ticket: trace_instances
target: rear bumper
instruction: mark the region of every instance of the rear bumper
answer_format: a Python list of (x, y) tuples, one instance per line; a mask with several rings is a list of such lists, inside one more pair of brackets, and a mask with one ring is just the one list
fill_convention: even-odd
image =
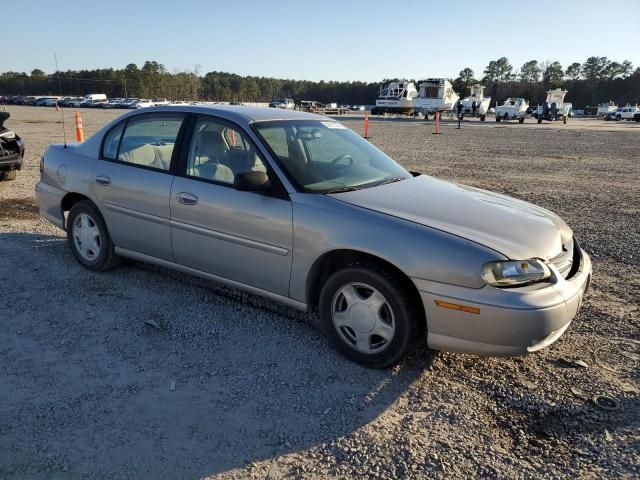
[[(484, 355), (495, 355), (500, 356), (519, 355), (540, 350), (552, 344), (564, 333), (579, 310), (584, 294), (588, 288), (591, 276), (591, 262), (587, 254), (581, 250), (581, 260), (579, 270), (568, 280), (562, 278), (554, 267), (550, 266), (556, 275), (555, 283), (534, 285), (515, 289), (500, 289), (489, 286), (478, 289), (472, 289), (413, 279), (420, 292), (426, 313), (429, 345), (433, 349)], [(453, 310), (436, 305), (436, 301), (471, 307), (468, 311)]]
[(43, 182), (39, 181), (35, 188), (35, 193), (41, 216), (60, 228), (64, 230), (64, 218), (62, 210), (62, 200), (66, 192)]

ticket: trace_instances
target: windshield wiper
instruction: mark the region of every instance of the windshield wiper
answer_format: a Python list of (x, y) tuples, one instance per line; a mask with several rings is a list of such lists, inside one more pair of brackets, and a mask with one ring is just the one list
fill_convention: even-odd
[(405, 177), (397, 176), (395, 177), (391, 177), (387, 178), (375, 183), (371, 184), (371, 186), (379, 186), (397, 182), (405, 179)]
[(326, 191), (323, 193), (329, 194), (346, 192), (359, 190), (360, 189), (354, 186), (341, 186)]

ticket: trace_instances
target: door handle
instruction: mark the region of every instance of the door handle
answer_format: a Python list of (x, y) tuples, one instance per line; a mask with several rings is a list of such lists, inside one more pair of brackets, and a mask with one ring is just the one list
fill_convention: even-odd
[(111, 184), (111, 178), (105, 175), (98, 175), (97, 177), (96, 175), (95, 181), (100, 185), (106, 186)]
[(184, 205), (196, 205), (198, 202), (198, 197), (190, 193), (186, 192), (181, 192), (177, 194), (177, 198), (178, 202)]

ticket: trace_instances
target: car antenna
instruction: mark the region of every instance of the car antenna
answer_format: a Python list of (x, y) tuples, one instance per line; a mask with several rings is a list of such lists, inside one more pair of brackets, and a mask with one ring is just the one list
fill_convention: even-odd
[[(64, 111), (64, 106), (60, 104), (60, 108), (62, 119), (63, 136), (64, 144), (64, 148), (67, 149), (66, 134), (65, 122)], [(59, 90), (60, 98), (62, 98), (62, 88), (61, 73), (58, 66), (57, 56), (54, 52), (54, 57), (56, 69), (58, 76)], [(55, 105), (58, 105), (57, 101)]]

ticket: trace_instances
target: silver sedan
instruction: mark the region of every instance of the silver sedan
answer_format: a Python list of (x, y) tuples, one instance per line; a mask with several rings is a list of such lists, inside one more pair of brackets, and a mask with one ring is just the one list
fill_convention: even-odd
[(424, 334), (430, 348), (486, 355), (514, 355), (537, 351), (558, 340), (575, 316), (590, 282), (592, 264), (566, 224), (553, 213), (523, 201), (407, 171), (360, 136), (330, 118), (287, 110), (243, 107), (167, 106), (132, 112), (114, 120), (81, 145), (50, 145), (41, 160), (41, 181), (35, 186), (41, 215), (66, 231), (70, 247), (80, 264), (93, 271), (109, 270), (126, 257), (167, 267), (247, 290), (304, 310), (317, 310), (323, 331), (334, 346), (349, 358), (368, 366), (385, 367), (399, 361)]

